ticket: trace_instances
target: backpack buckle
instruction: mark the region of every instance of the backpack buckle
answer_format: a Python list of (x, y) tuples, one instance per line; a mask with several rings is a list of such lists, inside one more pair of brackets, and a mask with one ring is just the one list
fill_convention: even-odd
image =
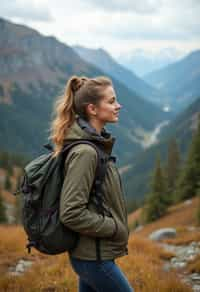
[(95, 186), (97, 186), (97, 187), (101, 185), (101, 182), (98, 178), (95, 182)]
[(32, 252), (31, 251), (31, 248), (36, 246), (36, 242), (34, 241), (30, 241), (26, 246), (27, 250), (28, 248), (28, 253)]
[(116, 158), (117, 160), (116, 156), (111, 156), (110, 155), (109, 160), (112, 160), (115, 164), (116, 162)]
[(53, 151), (53, 146), (49, 143), (45, 144), (43, 144), (43, 147), (49, 150), (49, 151)]

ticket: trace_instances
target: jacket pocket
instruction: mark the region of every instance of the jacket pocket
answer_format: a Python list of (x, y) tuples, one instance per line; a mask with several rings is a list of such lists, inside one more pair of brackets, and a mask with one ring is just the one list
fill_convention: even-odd
[(116, 242), (123, 245), (123, 244), (127, 244), (128, 240), (128, 235), (129, 237), (128, 231), (126, 226), (114, 212), (110, 207), (110, 212), (111, 216), (115, 222), (116, 226), (116, 228), (115, 233), (109, 238)]

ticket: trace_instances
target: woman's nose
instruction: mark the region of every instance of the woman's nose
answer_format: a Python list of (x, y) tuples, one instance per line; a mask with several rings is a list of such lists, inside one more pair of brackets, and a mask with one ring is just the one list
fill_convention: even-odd
[(117, 106), (118, 109), (121, 109), (122, 107), (122, 105), (118, 103)]

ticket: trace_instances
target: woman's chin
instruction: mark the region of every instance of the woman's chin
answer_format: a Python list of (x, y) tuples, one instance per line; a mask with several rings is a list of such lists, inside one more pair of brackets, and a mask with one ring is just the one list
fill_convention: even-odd
[(114, 122), (112, 123), (118, 122), (119, 118), (118, 116), (115, 116), (113, 120), (109, 122)]

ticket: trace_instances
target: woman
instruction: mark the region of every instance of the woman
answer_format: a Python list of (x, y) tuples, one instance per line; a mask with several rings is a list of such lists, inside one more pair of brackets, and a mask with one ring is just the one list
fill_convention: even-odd
[[(128, 242), (129, 232), (127, 220), (127, 211), (119, 173), (112, 159), (108, 161), (106, 174), (102, 186), (104, 207), (107, 213), (103, 215), (98, 213), (93, 203), (88, 199), (95, 176), (95, 172), (97, 164), (97, 154), (95, 149), (90, 145), (84, 144), (80, 144), (73, 147), (69, 152), (65, 161), (65, 170), (67, 178), (64, 182), (61, 194), (60, 203), (60, 219), (63, 224), (80, 234), (79, 242), (75, 248), (69, 252), (69, 257), (72, 267), (79, 277), (79, 292), (90, 292), (94, 291), (103, 292), (121, 291), (126, 292), (134, 291), (127, 279), (115, 262), (115, 258), (123, 256), (128, 254)], [(66, 141), (73, 141), (81, 139), (88, 139), (100, 143), (106, 153), (111, 154), (115, 139), (104, 127), (106, 123), (117, 123), (119, 112), (121, 106), (117, 101), (112, 82), (109, 78), (102, 76), (95, 78), (72, 76), (68, 81), (63, 95), (56, 101), (54, 109), (56, 116), (51, 125), (51, 138), (55, 145), (55, 156), (59, 153)], [(99, 238), (99, 250), (97, 247), (96, 238)]]

